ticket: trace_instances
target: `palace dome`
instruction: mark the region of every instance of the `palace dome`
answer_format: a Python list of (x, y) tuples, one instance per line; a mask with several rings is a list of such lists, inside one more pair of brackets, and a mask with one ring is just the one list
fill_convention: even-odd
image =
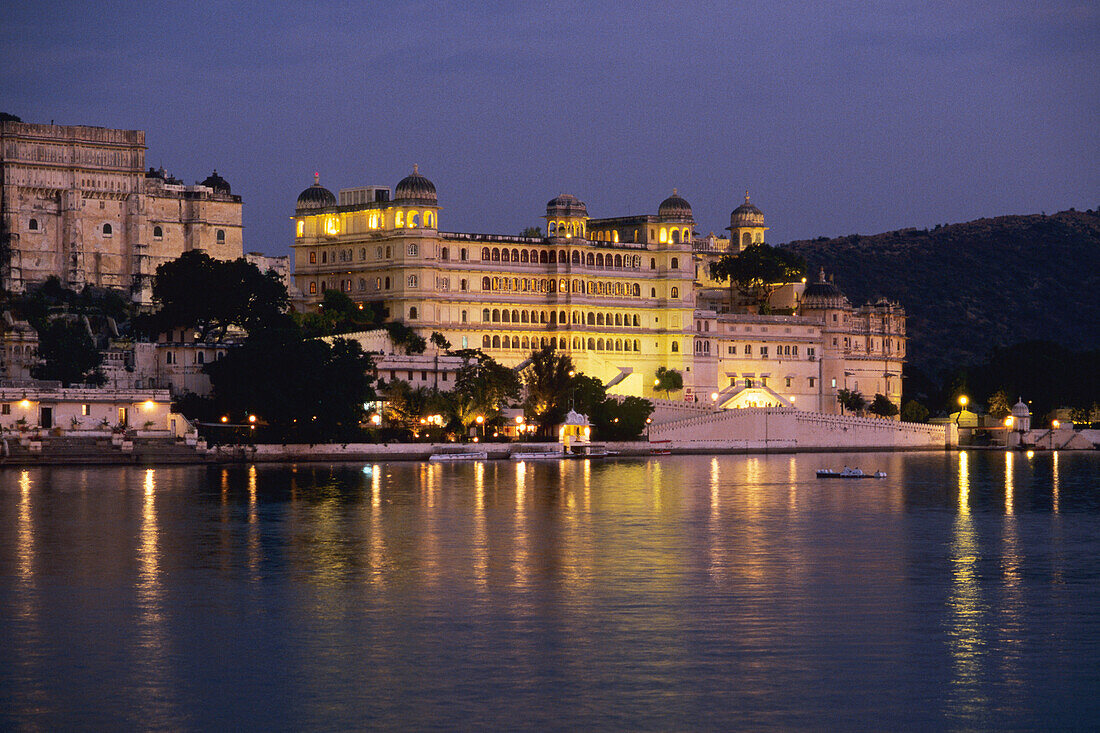
[(846, 296), (834, 283), (826, 280), (824, 270), (822, 267), (817, 281), (806, 285), (802, 294), (801, 301), (802, 306), (809, 308), (842, 307), (848, 303)]
[(395, 201), (413, 201), (433, 204), (437, 204), (437, 193), (436, 188), (432, 182), (418, 172), (418, 166), (414, 164), (413, 172), (398, 183), (395, 189), (394, 196)]
[(1031, 412), (1026, 403), (1020, 397), (1019, 400), (1011, 409), (1011, 415), (1015, 418), (1027, 418), (1031, 416)]
[(223, 177), (219, 176), (215, 168), (212, 174), (202, 181), (201, 185), (211, 188), (215, 193), (229, 195), (231, 194), (231, 188), (229, 183)]
[(764, 215), (762, 211), (750, 202), (750, 197), (746, 191), (744, 203), (731, 212), (731, 228), (742, 226), (763, 226), (764, 222)]
[(315, 183), (306, 189), (298, 196), (296, 208), (299, 210), (322, 209), (336, 206), (337, 202), (336, 196), (330, 191), (319, 184), (319, 174), (315, 173)]
[(674, 188), (672, 195), (662, 201), (658, 209), (658, 217), (665, 219), (690, 220), (693, 218), (693, 214), (691, 204), (679, 195), (677, 189)]
[(551, 218), (558, 217), (574, 217), (578, 216), (587, 217), (588, 214), (585, 203), (572, 194), (565, 194), (563, 193), (551, 200), (547, 204), (547, 216)]

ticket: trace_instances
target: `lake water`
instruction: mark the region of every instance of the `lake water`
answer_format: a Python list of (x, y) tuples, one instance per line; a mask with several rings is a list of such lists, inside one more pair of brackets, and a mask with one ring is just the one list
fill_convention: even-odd
[[(0, 470), (0, 728), (307, 729), (359, 728), (444, 729), (984, 729), (1092, 727), (1100, 718), (1100, 455), (972, 453), (690, 456), (560, 463), (391, 464), (133, 468), (41, 468)], [(886, 480), (820, 481), (813, 471), (847, 464), (889, 471)]]

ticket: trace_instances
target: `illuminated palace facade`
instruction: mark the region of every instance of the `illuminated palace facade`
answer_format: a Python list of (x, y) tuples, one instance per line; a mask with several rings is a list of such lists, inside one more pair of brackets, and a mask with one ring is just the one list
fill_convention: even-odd
[(880, 391), (900, 404), (901, 368), (905, 353), (904, 310), (887, 302), (855, 309), (835, 286), (825, 281), (786, 288), (795, 315), (765, 316), (718, 311), (722, 290), (705, 276), (708, 263), (731, 247), (736, 251), (764, 238), (763, 214), (747, 201), (732, 212), (729, 238), (696, 238), (692, 208), (676, 192), (660, 204), (656, 215), (591, 219), (582, 200), (565, 193), (547, 203), (544, 238), (440, 231), (436, 186), (415, 169), (394, 188), (372, 186), (340, 190), (339, 198), (316, 181), (299, 196), (294, 217), (293, 282), (301, 294), (300, 308), (317, 308), (326, 289), (341, 290), (353, 300), (382, 310), (389, 319), (402, 321), (426, 338), (434, 331), (443, 334), (455, 348), (480, 348), (506, 366), (521, 366), (533, 350), (548, 344), (571, 356), (579, 371), (601, 379), (613, 394), (664, 398), (653, 386), (658, 367), (681, 371), (686, 389), (672, 398), (711, 402), (723, 407), (778, 406), (836, 413), (836, 390), (846, 387), (871, 395)]

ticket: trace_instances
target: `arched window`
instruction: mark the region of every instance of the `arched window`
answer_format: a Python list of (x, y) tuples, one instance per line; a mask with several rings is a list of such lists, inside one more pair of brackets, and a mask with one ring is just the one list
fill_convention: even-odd
[(587, 313), (586, 322), (587, 325), (595, 325), (595, 316), (592, 312)]
[(500, 336), (493, 336), (492, 343), (492, 347), (495, 348), (500, 348)]
[(358, 287), (359, 291), (365, 291), (366, 289), (366, 282), (365, 278), (359, 278)]
[(548, 254), (545, 250), (540, 252), (539, 257), (539, 262), (543, 264), (548, 263)]
[(392, 250), (390, 246), (385, 247), (385, 258), (389, 260), (392, 256)]
[(482, 261), (490, 261), (490, 252), (489, 248), (483, 248), (481, 253), (481, 257)]
[(635, 314), (632, 318), (634, 327), (640, 327), (640, 325), (639, 316)]
[(491, 313), (489, 309), (485, 308), (482, 312), (482, 322), (489, 322), (491, 319)]
[(548, 261), (552, 264), (556, 263), (557, 258), (556, 257), (556, 251), (550, 250), (548, 253)]
[(587, 343), (587, 349), (590, 350), (595, 350), (595, 340), (592, 338), (588, 338)]
[(443, 247), (441, 251), (441, 259), (444, 260), (448, 260), (449, 258), (449, 248), (447, 247)]
[(597, 253), (595, 257), (595, 267), (603, 267), (604, 263), (604, 258), (602, 253)]
[(418, 316), (418, 312), (417, 307), (414, 306), (409, 308), (409, 320), (416, 320)]
[(614, 267), (622, 269), (623, 265), (623, 260), (621, 255), (616, 254), (614, 258)]
[(463, 291), (467, 291), (468, 289), (468, 281), (465, 279), (461, 279), (460, 282), (460, 290)]
[(539, 321), (544, 324), (547, 323), (547, 315), (545, 311), (539, 313)]
[(679, 351), (679, 346), (678, 342), (674, 341), (673, 340), (671, 347), (672, 354), (673, 353), (678, 353)]
[(580, 254), (578, 251), (574, 250), (571, 254), (570, 260), (572, 264), (580, 264)]
[(633, 351), (637, 352), (640, 351), (640, 343), (638, 340), (634, 340), (633, 345)]
[(560, 311), (559, 314), (559, 323), (564, 324), (567, 322), (566, 318), (566, 314), (564, 311)]
[(309, 293), (312, 294), (316, 294), (317, 292), (317, 283), (315, 282), (310, 282), (309, 285)]
[(491, 279), (487, 276), (482, 278), (482, 291), (489, 291), (491, 288)]
[(512, 309), (511, 314), (511, 318), (513, 323), (520, 323), (520, 311)]
[(552, 221), (548, 223), (548, 236), (555, 236), (556, 230), (556, 223)]
[(529, 256), (528, 251), (525, 250), (521, 252), (520, 259), (521, 263), (529, 263)]
[(521, 348), (525, 349), (529, 349), (530, 347), (530, 339), (526, 336), (525, 335), (522, 339), (522, 343)]
[(380, 290), (382, 287), (382, 282), (381, 278), (377, 277), (376, 276), (375, 286), (375, 290)]
[(492, 312), (492, 322), (497, 323), (501, 321), (501, 318), (499, 309), (494, 309)]
[(225, 244), (226, 240), (226, 235), (224, 230), (218, 229), (216, 232), (216, 240), (217, 244)]
[(632, 285), (631, 295), (634, 297), (640, 297), (640, 285), (636, 283)]
[(490, 348), (491, 344), (491, 340), (488, 335), (484, 335), (482, 340), (482, 344), (483, 348)]
[(511, 316), (510, 312), (506, 309), (504, 309), (501, 314), (501, 321), (504, 323), (511, 323)]
[(581, 340), (577, 337), (572, 338), (572, 348), (575, 350), (581, 350)]
[(461, 313), (461, 323), (467, 323), (468, 321), (468, 314), (467, 310), (462, 310)]
[(327, 285), (326, 281), (322, 280), (320, 283), (320, 289), (323, 294), (327, 289)]
[(743, 247), (747, 247), (752, 244), (752, 238), (750, 232), (744, 232), (742, 239), (742, 243)]
[(409, 288), (418, 288), (418, 275), (409, 275), (407, 279), (407, 284)]
[(615, 344), (615, 350), (618, 351), (622, 351), (622, 343), (621, 339), (616, 339)]
[(604, 341), (601, 337), (601, 339), (597, 339), (596, 345), (596, 349), (601, 351), (604, 350)]
[(680, 239), (680, 231), (677, 229), (673, 229), (672, 232), (671, 241), (674, 243), (679, 243)]
[(163, 240), (163, 229), (160, 225), (153, 227), (153, 236), (155, 240)]
[(511, 254), (511, 262), (520, 262), (520, 251), (517, 249), (512, 249)]
[[(31, 218), (28, 223), (28, 229), (31, 231), (37, 231), (39, 228), (39, 224), (37, 218)], [(158, 237), (159, 235), (154, 234)]]
[(616, 327), (617, 326), (622, 326), (622, 318), (621, 314), (615, 314), (614, 318)]
[(652, 271), (656, 269), (656, 262), (655, 258), (651, 258), (651, 263), (650, 267)]
[[(567, 253), (563, 250), (558, 252), (557, 261), (564, 264), (568, 261), (567, 257)], [(553, 257), (552, 260), (553, 262)]]
[(601, 313), (596, 315), (596, 325), (601, 326), (605, 325), (604, 320), (604, 315)]
[(679, 269), (678, 260), (678, 258), (674, 257), (671, 260), (671, 265), (670, 269), (676, 270)]
[(501, 261), (500, 251), (499, 248), (493, 248), (491, 253), (492, 261), (497, 262)]
[(465, 248), (460, 248), (460, 261), (468, 261), (468, 250)]
[(104, 223), (102, 227), (102, 233), (104, 237), (109, 237), (112, 235), (113, 231), (112, 225), (108, 223)]
[(676, 299), (680, 298), (679, 297), (679, 292), (678, 287), (672, 287), (671, 290), (671, 298)]
[(385, 277), (384, 284), (384, 289), (388, 291), (391, 287), (391, 281), (390, 277)]
[(656, 298), (656, 293), (655, 288), (651, 288), (651, 298)]
[(586, 258), (586, 266), (590, 267), (594, 266), (594, 255), (591, 253), (587, 253)]

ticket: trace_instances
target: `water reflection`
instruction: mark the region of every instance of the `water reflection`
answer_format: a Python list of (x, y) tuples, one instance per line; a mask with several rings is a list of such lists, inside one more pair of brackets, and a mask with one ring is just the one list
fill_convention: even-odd
[[(820, 728), (820, 710), (837, 713), (837, 727), (977, 728), (1022, 714), (1021, 727), (1068, 727), (1061, 711), (1092, 693), (1100, 617), (1080, 611), (1096, 601), (1094, 557), (1100, 550), (1100, 504), (1095, 483), (1100, 457), (1043, 453), (1030, 464), (1020, 455), (967, 451), (959, 454), (699, 456), (564, 462), (257, 466), (0, 473), (0, 729), (18, 728), (41, 711), (65, 711), (52, 727), (66, 728), (88, 709), (150, 727), (242, 728), (238, 709), (269, 715), (254, 727), (679, 729), (687, 719), (709, 728)], [(814, 469), (845, 464), (889, 469), (883, 481), (818, 482)]]
[(960, 451), (958, 455), (957, 483), (958, 491), (958, 507), (951, 550), (952, 584), (948, 604), (950, 610), (948, 634), (953, 667), (948, 712), (950, 716), (976, 722), (980, 720), (987, 702), (982, 685), (985, 646), (983, 638), (985, 609), (983, 604), (976, 567), (979, 559), (980, 547), (970, 509), (970, 457), (967, 451)]

